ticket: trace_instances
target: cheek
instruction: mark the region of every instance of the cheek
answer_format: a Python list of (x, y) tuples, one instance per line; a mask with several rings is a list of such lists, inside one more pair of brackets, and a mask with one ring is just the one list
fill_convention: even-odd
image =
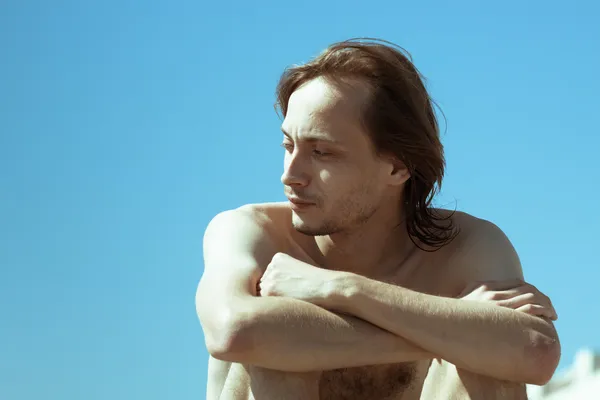
[(337, 182), (336, 181), (333, 177), (333, 175), (330, 170), (324, 169), (319, 172), (319, 179), (322, 184), (327, 185), (333, 185)]
[(319, 190), (323, 197), (329, 201), (335, 201), (336, 198), (344, 197), (350, 189), (354, 186), (356, 177), (351, 174), (348, 170), (343, 171), (330, 169), (324, 169), (319, 172)]
[(342, 198), (358, 191), (359, 192), (367, 186), (371, 184), (371, 179), (367, 180), (364, 175), (364, 171), (346, 166), (340, 170), (334, 169), (322, 169), (319, 173), (319, 185), (325, 196), (331, 200), (342, 197)]

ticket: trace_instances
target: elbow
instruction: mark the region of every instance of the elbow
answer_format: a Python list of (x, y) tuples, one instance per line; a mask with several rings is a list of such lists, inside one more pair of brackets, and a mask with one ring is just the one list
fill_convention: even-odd
[(231, 362), (244, 362), (252, 346), (252, 339), (248, 332), (248, 322), (240, 313), (230, 312), (225, 312), (215, 321), (210, 326), (205, 329), (205, 342), (208, 353), (213, 357), (220, 360)]
[(248, 323), (252, 319), (248, 317), (251, 314), (249, 309), (238, 302), (221, 302), (221, 304), (215, 304), (214, 300), (202, 295), (201, 287), (199, 284), (195, 299), (195, 303), (196, 313), (202, 328), (206, 348), (209, 354), (214, 358), (225, 361), (235, 362), (239, 362), (241, 355), (245, 354), (251, 346), (251, 338), (248, 334)]
[(542, 386), (548, 383), (553, 376), (560, 360), (561, 354), (561, 346), (558, 338), (555, 333), (552, 335), (545, 335), (537, 332), (532, 335), (532, 339), (526, 351), (527, 379), (525, 383)]
[(213, 357), (222, 361), (235, 362), (241, 362), (245, 359), (244, 355), (247, 354), (249, 347), (247, 340), (241, 333), (239, 329), (233, 325), (218, 329), (214, 332), (211, 332), (206, 335), (206, 347), (209, 354)]

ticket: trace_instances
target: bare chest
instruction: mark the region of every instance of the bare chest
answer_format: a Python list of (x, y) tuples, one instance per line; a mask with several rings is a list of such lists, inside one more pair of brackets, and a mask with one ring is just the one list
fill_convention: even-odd
[[(357, 400), (361, 399), (378, 400), (407, 400), (418, 399), (431, 361), (416, 362), (367, 366), (355, 368), (346, 368), (323, 372), (319, 382), (319, 399), (324, 400)], [(402, 273), (387, 276), (371, 277), (374, 279), (401, 286), (417, 291), (427, 293), (440, 292), (440, 287), (421, 273)]]
[(324, 400), (357, 400), (361, 399), (378, 400), (407, 399), (418, 398), (418, 394), (426, 373), (428, 362), (410, 363), (370, 366), (354, 368), (346, 368), (323, 372), (319, 381), (319, 399)]

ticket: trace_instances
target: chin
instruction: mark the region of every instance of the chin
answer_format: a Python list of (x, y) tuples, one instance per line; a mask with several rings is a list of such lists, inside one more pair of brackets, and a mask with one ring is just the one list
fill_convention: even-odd
[(311, 224), (304, 215), (303, 219), (294, 212), (292, 212), (292, 225), (295, 230), (303, 234), (311, 236), (316, 236), (319, 230), (317, 224)]
[(311, 224), (306, 218), (302, 219), (297, 215), (293, 212), (292, 221), (292, 225), (295, 230), (305, 235), (310, 236), (322, 236), (329, 235), (335, 233), (339, 231), (323, 221), (323, 219), (319, 219), (319, 221)]
[(307, 236), (314, 236), (312, 237), (320, 236), (324, 236), (329, 234), (329, 232), (323, 230), (317, 229), (311, 229), (305, 226), (296, 226), (294, 227), (297, 232)]

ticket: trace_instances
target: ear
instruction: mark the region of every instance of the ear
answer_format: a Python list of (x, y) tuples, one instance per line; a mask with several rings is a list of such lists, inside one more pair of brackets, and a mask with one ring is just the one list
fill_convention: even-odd
[(404, 184), (411, 176), (410, 171), (402, 161), (395, 159), (391, 160), (390, 179), (390, 184), (396, 186)]

